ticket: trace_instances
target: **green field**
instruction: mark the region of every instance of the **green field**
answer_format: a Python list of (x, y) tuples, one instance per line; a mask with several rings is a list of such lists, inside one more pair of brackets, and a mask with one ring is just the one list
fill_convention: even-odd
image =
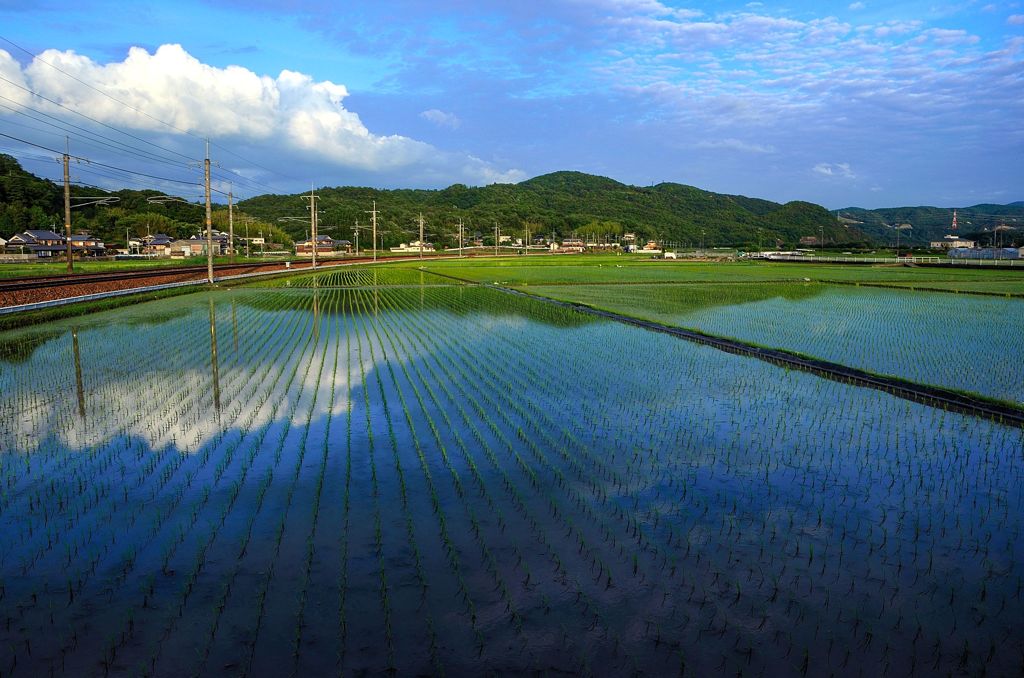
[(757, 283), (745, 285), (562, 285), (525, 287), (532, 293), (758, 345), (791, 351), (868, 371), (950, 389), (968, 391), (992, 398), (1024, 405), (1024, 365), (1015, 357), (1024, 354), (1024, 299), (914, 291), (904, 289), (806, 283)]
[[(1021, 429), (778, 366), (483, 285), (455, 284), (409, 266), (336, 269), (229, 289), (219, 288), (0, 334), (0, 654), (1, 675), (616, 675), (1015, 675), (1022, 655), (1024, 556), (1024, 436)], [(552, 286), (555, 291), (645, 292), (632, 300), (668, 312), (714, 315), (778, 304), (791, 315), (758, 321), (802, 323), (832, 293), (878, 308), (878, 295), (897, 295), (958, 331), (975, 318), (944, 318), (929, 307), (959, 296), (808, 284)], [(853, 358), (870, 352), (824, 333)], [(700, 295), (673, 308), (669, 291)]]
[(499, 259), (478, 259), (434, 261), (421, 264), (426, 270), (480, 283), (513, 286), (598, 284), (748, 282), (774, 282), (801, 281), (914, 285), (932, 287), (943, 286), (964, 291), (991, 291), (1004, 294), (1018, 289), (1024, 294), (1024, 271), (1007, 271), (966, 268), (808, 264), (755, 261), (721, 262), (699, 262), (654, 260), (633, 255), (561, 255), (520, 257)]

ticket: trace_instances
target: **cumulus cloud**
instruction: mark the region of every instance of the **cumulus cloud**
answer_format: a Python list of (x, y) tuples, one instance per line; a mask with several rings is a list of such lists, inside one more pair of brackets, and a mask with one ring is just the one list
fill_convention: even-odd
[(1024, 14), (1016, 14), (1010, 15), (1007, 19), (1007, 23), (1011, 25), (1024, 25)]
[(851, 3), (847, 8), (854, 11), (862, 10), (866, 7), (866, 3), (858, 1), (858, 2)]
[[(0, 75), (74, 111), (82, 111), (103, 123), (125, 129), (179, 137), (184, 133), (243, 142), (249, 147), (258, 147), (266, 154), (314, 160), (322, 165), (370, 175), (379, 174), (429, 176), (440, 182), (484, 183), (497, 180), (514, 181), (522, 178), (522, 172), (495, 167), (477, 157), (444, 151), (406, 136), (371, 132), (357, 114), (344, 106), (349, 90), (343, 85), (285, 69), (276, 76), (260, 75), (241, 66), (217, 67), (202, 63), (179, 45), (169, 44), (150, 52), (134, 46), (123, 61), (103, 64), (71, 51), (47, 50), (23, 68), (6, 53), (0, 50)], [(0, 95), (24, 102), (27, 93), (8, 83), (0, 80)], [(50, 114), (65, 115), (64, 110), (38, 98), (31, 105)], [(457, 125), (457, 117), (437, 111), (443, 124)]]
[(461, 120), (453, 113), (442, 111), (438, 109), (430, 109), (420, 112), (420, 117), (440, 127), (448, 128), (453, 130), (458, 128), (461, 124)]

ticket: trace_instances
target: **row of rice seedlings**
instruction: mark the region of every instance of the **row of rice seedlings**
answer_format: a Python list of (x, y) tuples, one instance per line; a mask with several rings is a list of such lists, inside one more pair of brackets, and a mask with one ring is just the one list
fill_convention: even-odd
[[(275, 531), (271, 569), (275, 573), (284, 571), (286, 576), (268, 576), (262, 604), (262, 610), (287, 609), (292, 602), (303, 601), (308, 581), (295, 574), (304, 566), (301, 555), (311, 547), (308, 538), (303, 542), (302, 538), (305, 515), (300, 508), (313, 499), (304, 496), (304, 490), (322, 485), (322, 481), (315, 476), (311, 479), (304, 478), (304, 468), (315, 474), (321, 467), (315, 464), (305, 464), (307, 450), (311, 452), (317, 447), (311, 440), (314, 417), (325, 398), (331, 399), (330, 391), (323, 395), (325, 367), (329, 365), (331, 334), (323, 332), (325, 310), (328, 321), (334, 309), (332, 304), (324, 304), (321, 294), (313, 293), (313, 333), (306, 374), (296, 400), (295, 416), (302, 424), (282, 438), (284, 444), (278, 446), (274, 456), (274, 468), (282, 466), (282, 454), (286, 450), (295, 457), (294, 467), (285, 478), (287, 490), (278, 509), (282, 515)], [(253, 637), (257, 647), (249, 662), (261, 663), (261, 647), (292, 647), (292, 661), (297, 659), (296, 650), (302, 639), (303, 629), (297, 616), (291, 627), (275, 617), (269, 617), (268, 623), (261, 623), (260, 632)]]
[[(386, 364), (394, 389), (398, 396), (417, 455), (422, 461), (426, 462), (425, 449), (417, 436), (415, 421), (424, 421), (430, 430), (434, 445), (452, 482), (453, 489), (459, 497), (465, 499), (465, 489), (459, 473), (452, 463), (439, 430), (432, 418), (415, 379), (410, 375), (405, 360), (388, 360)], [(501, 594), (511, 627), (519, 634), (524, 646), (527, 641), (522, 636), (522, 622), (507, 583), (500, 574), (496, 559), (484, 536), (480, 520), (476, 515), (470, 502), (462, 500), (462, 506), (470, 523), (472, 532), (482, 555), (484, 567), (492, 578), (494, 586)], [(418, 413), (411, 409), (406, 400), (393, 366), (393, 361), (398, 363), (406, 384), (411, 388), (419, 409)], [(395, 341), (403, 332), (393, 332), (387, 327), (383, 334), (391, 347), (391, 355), (400, 355)], [(373, 327), (379, 342), (383, 343), (378, 322), (374, 322)], [(481, 654), (484, 649), (482, 645), (477, 649)]]
[[(207, 447), (188, 459), (194, 467), (188, 472), (158, 516), (147, 537), (147, 542), (161, 533), (165, 534), (162, 555), (154, 564), (159, 563), (159, 568), (165, 577), (178, 578), (178, 570), (172, 563), (179, 548), (186, 543), (188, 535), (198, 523), (199, 518), (212, 511), (207, 506), (215, 486), (210, 479), (214, 477), (220, 478), (219, 465), (210, 463), (215, 456), (211, 449), (223, 440), (218, 438), (211, 441)], [(179, 599), (175, 609), (179, 615), (191, 594), (195, 583), (187, 580), (186, 585), (179, 590)], [(194, 484), (201, 489), (199, 497), (187, 506), (181, 504), (187, 492)], [(241, 482), (236, 482), (230, 487), (226, 498), (229, 506), (233, 503), (242, 487)], [(198, 577), (203, 561), (191, 560), (190, 576)], [(199, 549), (204, 550), (211, 545), (212, 539), (204, 540), (201, 535), (195, 538)], [(168, 624), (148, 624), (146, 630), (167, 629)], [(226, 510), (222, 509), (219, 524), (223, 524), (223, 520), (226, 516)], [(231, 447), (242, 441), (240, 436), (226, 447)], [(280, 348), (288, 347), (288, 343), (281, 343)], [(171, 520), (175, 521), (177, 527), (171, 525)]]
[[(540, 523), (527, 507), (526, 502), (520, 501), (519, 506), (528, 515), (533, 527), (537, 532), (539, 537), (549, 550), (555, 561), (557, 568), (561, 570), (561, 558), (557, 555), (558, 551), (544, 536), (544, 531), (541, 527)], [(496, 428), (492, 430), (498, 437), (499, 441), (503, 442), (513, 455), (517, 454), (511, 440), (505, 437), (503, 432)], [(555, 515), (568, 523), (570, 535), (574, 530), (571, 517), (566, 513), (556, 509)], [(463, 383), (476, 383), (473, 377), (468, 379), (454, 375), (449, 377), (450, 382), (458, 384)], [(480, 420), (486, 419), (492, 410), (485, 410), (477, 404), (479, 417)], [(574, 595), (577, 601), (582, 600), (586, 601), (587, 597), (585, 593), (577, 588)], [(557, 508), (557, 502), (548, 492), (544, 497)], [(506, 476), (506, 489), (512, 485)], [(446, 347), (449, 352), (452, 346), (446, 341)], [(476, 396), (469, 396), (469, 400), (475, 402)], [(529, 468), (523, 462), (519, 468)], [(485, 387), (482, 392), (486, 393), (491, 390)], [(501, 463), (495, 460), (495, 464), (500, 468)], [(578, 553), (583, 553), (583, 548), (580, 548)], [(566, 558), (570, 554), (563, 554)], [(440, 336), (439, 332), (436, 336)]]
[[(227, 540), (219, 547), (235, 558), (236, 565), (221, 585), (210, 583), (206, 589), (220, 589), (220, 594), (211, 623), (216, 631), (220, 627), (223, 616), (231, 604), (233, 594), (237, 595), (233, 582), (248, 563), (246, 556), (252, 551), (260, 551), (251, 547), (253, 531), (268, 494), (274, 487), (275, 471), (279, 465), (279, 454), (287, 434), (287, 423), (274, 448), (274, 461), (266, 458), (270, 453), (266, 444), (268, 434), (277, 427), (279, 421), (291, 422), (299, 406), (304, 376), (300, 377), (300, 364), (306, 364), (306, 370), (301, 374), (308, 375), (309, 364), (304, 358), (304, 354), (316, 334), (315, 328), (304, 341), (289, 342), (289, 353), (286, 359), (278, 362), (284, 369), (279, 371), (273, 383), (265, 393), (270, 394), (278, 393), (277, 382), (284, 381), (278, 397), (273, 400), (267, 421), (258, 431), (248, 438), (249, 451), (235, 484), (240, 487), (249, 473), (255, 473), (265, 478), (254, 491), (256, 499), (244, 521), (245, 528), (241, 534), (238, 548)], [(305, 336), (309, 326), (304, 323), (294, 323), (295, 317), (288, 318), (293, 338)], [(214, 648), (215, 633), (212, 633), (203, 652), (207, 663)], [(297, 378), (299, 378), (299, 390), (294, 399), (288, 399)], [(221, 514), (223, 522), (231, 508), (230, 503)], [(280, 539), (284, 530), (279, 525), (274, 534)], [(256, 640), (245, 641), (245, 647), (251, 649)], [(155, 659), (151, 657), (147, 671), (155, 667)], [(237, 664), (239, 658), (232, 655), (230, 663)], [(251, 596), (245, 595), (245, 604), (252, 600)], [(195, 606), (201, 605), (202, 601), (197, 600)], [(277, 542), (274, 548), (279, 548), (281, 542)]]
[[(412, 510), (409, 500), (409, 493), (400, 455), (400, 444), (397, 439), (391, 410), (385, 392), (385, 387), (378, 368), (375, 372), (377, 384), (387, 425), (388, 440), (393, 459), (395, 473), (398, 480), (403, 517), (408, 545), (412, 552), (415, 575), (420, 591), (419, 613), (426, 628), (427, 641), (431, 667), (441, 675), (445, 672), (438, 653), (439, 645), (435, 622), (430, 608), (425, 606), (430, 585), (416, 534)], [(397, 389), (391, 361), (381, 339), (377, 323), (369, 323), (369, 328), (372, 329), (376, 345), (380, 347), (391, 378), (392, 385)], [(358, 312), (362, 309), (357, 296), (345, 294), (346, 304), (352, 304), (353, 311)], [(423, 451), (414, 431), (410, 430), (412, 437), (412, 443), (419, 459), (423, 461)], [(373, 354), (373, 345), (368, 334), (367, 323), (363, 323), (368, 343)], [(408, 423), (409, 413), (403, 399), (401, 403)], [(382, 572), (384, 564), (381, 560)]]
[[(467, 382), (448, 372), (445, 379), (438, 380), (437, 386), (444, 391), (449, 401), (444, 405), (434, 399), (439, 411), (450, 428), (457, 434), (458, 426), (451, 426), (451, 421), (445, 413), (445, 406), (455, 406), (463, 420), (459, 424), (469, 428), (477, 438), (477, 443), (485, 449), (488, 456), (503, 473), (506, 490), (510, 491), (515, 500), (517, 509), (523, 512), (529, 525), (552, 559), (556, 567), (556, 574), (565, 572), (561, 563), (562, 559), (558, 555), (558, 550), (549, 540), (540, 522), (512, 481), (493, 455), (485, 436), (473, 427), (479, 419), (470, 417), (460, 403), (445, 386), (445, 381), (456, 385)], [(521, 583), (522, 591), (528, 592), (536, 587), (540, 582), (533, 574), (529, 566), (529, 562), (520, 549), (518, 543), (514, 543), (514, 552), (517, 556), (514, 567), (525, 575)], [(489, 508), (497, 511), (497, 503), (490, 495), (482, 478), (475, 471), (474, 476), (478, 481)], [(468, 464), (475, 470), (477, 466), (465, 444), (459, 446)], [(578, 602), (587, 595), (576, 586), (568, 589)], [(474, 522), (474, 531), (478, 537), (485, 538), (478, 522)], [(498, 527), (502, 533), (507, 522), (499, 513)], [(579, 651), (576, 658), (580, 660), (578, 665), (582, 665), (587, 652)], [(430, 390), (430, 381), (420, 373), (421, 383)], [(507, 587), (502, 587), (503, 593), (510, 601), (512, 596)], [(544, 607), (546, 614), (551, 612), (549, 604), (545, 602)], [(464, 399), (473, 400), (475, 396), (463, 394)], [(520, 620), (515, 624), (517, 629), (523, 625), (524, 621)], [(419, 372), (418, 363), (412, 362), (413, 366)], [(490, 566), (497, 570), (497, 563), (492, 562)], [(432, 377), (437, 378), (437, 373), (432, 372)], [(493, 533), (485, 536), (495, 537)], [(506, 604), (506, 612), (510, 611)], [(547, 597), (542, 595), (542, 600)]]
[[(936, 358), (957, 355), (1018, 355), (1023, 348), (1022, 300), (959, 296), (937, 293), (826, 286), (814, 297), (790, 299), (791, 285), (766, 284), (754, 286), (764, 289), (764, 299), (748, 304), (742, 296), (730, 304), (730, 292), (738, 286), (717, 285), (712, 292), (693, 285), (665, 285), (636, 288), (551, 288), (543, 293), (586, 303), (758, 344), (783, 348), (870, 371), (894, 375), (920, 383), (973, 391), (987, 396), (1024, 403), (1024, 379), (1017, 362), (1005, 361), (978, 369), (965, 369), (960, 361)], [(714, 293), (715, 299), (703, 298)]]
[[(209, 550), (215, 546), (222, 527), (241, 494), (256, 454), (260, 447), (259, 442), (266, 433), (265, 427), (253, 436), (250, 454), (243, 456), (237, 479), (229, 483), (225, 493), (218, 493), (216, 503), (210, 501), (223, 475), (220, 463), (211, 466), (208, 462), (213, 456), (219, 459), (234, 452), (230, 449), (223, 449), (213, 454), (214, 442), (196, 457), (203, 472), (197, 473), (202, 491), (199, 498), (193, 502), (185, 523), (178, 523), (177, 536), (164, 546), (160, 568), (165, 577), (172, 577), (172, 583), (179, 583), (181, 570), (174, 566), (175, 562), (187, 558), (177, 554), (190, 540), (195, 543), (195, 557), (184, 562), (191, 566), (184, 578), (184, 583), (177, 590), (177, 600), (164, 606), (162, 623), (156, 619), (147, 625), (147, 634), (159, 635), (147, 660), (137, 665), (139, 672), (152, 672), (165, 649), (166, 643), (174, 634), (179, 620), (186, 617), (186, 609), (194, 598), (193, 593), (200, 583)], [(209, 529), (204, 533), (195, 533), (201, 516), (209, 520), (202, 526)], [(227, 448), (237, 448), (248, 436), (240, 436)], [(295, 344), (282, 343), (281, 349), (295, 350)], [(154, 614), (160, 614), (160, 609), (154, 609)], [(256, 493), (265, 494), (266, 488)], [(269, 487), (269, 480), (263, 480), (265, 484)], [(281, 378), (279, 372), (274, 380)]]
[[(82, 585), (81, 578), (74, 583), (70, 575), (69, 580), (69, 584), (67, 596), (69, 600), (73, 600), (76, 594), (75, 585), (77, 583), (79, 587)], [(133, 559), (133, 552), (129, 548), (125, 555), (129, 560)], [(91, 569), (94, 570), (96, 560), (93, 560)], [(124, 466), (122, 461), (122, 474), (124, 471)], [(69, 560), (70, 560), (70, 548), (68, 548), (69, 556)], [(127, 499), (127, 492), (125, 492), (125, 499)], [(140, 459), (136, 454), (136, 460)], [(67, 565), (71, 565), (70, 561), (67, 563)], [(52, 619), (52, 612), (51, 614), (51, 621)]]
[[(80, 515), (86, 514), (92, 505), (85, 505), (66, 525), (67, 531), (70, 535), (74, 535), (73, 529), (76, 528), (75, 522)], [(103, 514), (98, 521), (98, 525), (104, 525), (109, 523), (112, 516), (119, 514), (117, 510), (117, 502), (113, 502), (115, 506)], [(111, 455), (115, 455), (118, 451), (120, 445), (123, 439), (119, 436), (107, 447)], [(75, 583), (69, 586), (70, 590), (69, 597), (73, 597), (75, 593), (75, 588), (81, 588), (84, 584), (84, 578), (76, 578)], [(121, 516), (130, 516), (128, 519), (129, 523), (126, 529), (133, 523), (137, 513), (132, 511), (122, 511), (119, 512)], [(106, 493), (105, 489), (103, 492), (90, 495), (91, 498), (95, 498), (94, 504), (98, 502), (101, 498), (105, 498)], [(135, 454), (135, 460), (138, 461), (143, 452), (136, 439), (135, 446), (139, 451)], [(68, 561), (72, 560), (77, 553), (72, 552), (69, 547), (67, 555)], [(129, 490), (126, 484), (123, 491), (125, 502), (127, 499)], [(135, 484), (139, 485), (145, 476), (144, 473), (136, 479)], [(94, 458), (86, 455), (79, 455), (77, 459), (80, 460)], [(128, 558), (133, 558), (133, 549), (129, 549), (126, 556)], [(148, 469), (152, 470), (154, 465), (142, 465), (143, 470)], [(95, 569), (96, 560), (93, 559), (90, 571)], [(126, 471), (122, 461), (120, 465), (122, 474)], [(94, 488), (96, 484), (95, 480), (92, 480), (91, 484)], [(83, 539), (83, 543), (88, 543), (88, 537)], [(89, 527), (89, 535), (91, 536), (92, 527)], [(83, 486), (80, 479), (79, 483), (80, 489)], [(79, 558), (75, 557), (75, 562), (79, 562)], [(75, 474), (82, 472), (76, 469)], [(123, 484), (124, 479), (118, 484)], [(67, 566), (72, 562), (66, 562)], [(66, 511), (67, 515), (71, 511)]]
[[(294, 504), (293, 500), (305, 453), (304, 443), (308, 435), (313, 410), (316, 404), (320, 382), (326, 357), (326, 353), (321, 353), (320, 361), (315, 373), (316, 379), (315, 386), (310, 397), (309, 407), (310, 411), (300, 435), (300, 442), (296, 449), (296, 458), (295, 467), (286, 486), (279, 519), (273, 532), (274, 537), (273, 550), (265, 571), (258, 584), (256, 595), (257, 609), (255, 617), (256, 624), (245, 644), (248, 649), (247, 657), (243, 658), (245, 674), (251, 671), (260, 642), (260, 633), (266, 629), (265, 618), (269, 590), (273, 582), (287, 522)], [(272, 469), (279, 467), (292, 424), (302, 398), (302, 392), (313, 365), (314, 360), (305, 360), (305, 369), (299, 384), (300, 390), (283, 420), (282, 430), (274, 450)], [(320, 319), (314, 315), (310, 334), (298, 355), (303, 356), (317, 353), (316, 348), (321, 342), (318, 326)]]
[[(820, 380), (811, 380), (816, 383), (822, 381)], [(559, 380), (555, 379), (553, 380), (548, 380), (557, 382)], [(729, 452), (735, 452), (733, 451), (726, 451)], [(876, 397), (880, 397), (878, 396), (873, 396)], [(650, 446), (653, 447), (657, 447), (655, 446)], [(541, 352), (543, 352), (542, 350)], [(823, 381), (822, 383), (824, 383)], [(642, 436), (642, 433), (641, 434)]]
[(341, 310), (336, 296), (331, 295), (327, 314), (334, 314), (333, 330), (332, 335), (334, 347), (327, 407), (320, 464), (318, 470), (311, 511), (310, 528), (306, 541), (306, 551), (295, 621), (295, 636), (293, 640), (293, 673), (298, 674), (300, 669), (299, 663), (303, 646), (303, 631), (307, 626), (305, 617), (309, 586), (311, 581), (317, 532), (320, 528), (320, 512), (329, 455), (329, 441), (334, 412), (336, 394), (340, 343), (338, 339)]

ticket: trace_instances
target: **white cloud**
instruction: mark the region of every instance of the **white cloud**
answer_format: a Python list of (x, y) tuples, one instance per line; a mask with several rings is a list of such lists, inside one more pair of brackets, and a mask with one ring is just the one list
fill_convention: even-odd
[(445, 127), (453, 130), (458, 128), (461, 124), (461, 120), (453, 113), (443, 111), (436, 109), (430, 109), (420, 112), (420, 117), (440, 127)]
[(858, 2), (851, 3), (847, 8), (854, 11), (862, 10), (866, 7), (866, 3), (858, 1)]
[(852, 170), (849, 163), (818, 163), (811, 169), (815, 173), (824, 176), (845, 179), (855, 179), (856, 175)]
[(1024, 25), (1024, 14), (1016, 14), (1010, 15), (1007, 19), (1007, 23), (1011, 25)]
[[(179, 45), (163, 45), (152, 53), (134, 46), (123, 61), (102, 64), (71, 51), (47, 50), (22, 69), (6, 52), (0, 51), (0, 74), (72, 109), (119, 128), (179, 137), (184, 133), (237, 141), (266, 155), (313, 161), (350, 172), (431, 177), (438, 182), (486, 183), (497, 177), (508, 179), (522, 176), (521, 172), (494, 167), (477, 157), (442, 151), (426, 143), (405, 136), (373, 133), (343, 102), (348, 95), (346, 86), (285, 69), (276, 77), (257, 74), (241, 66), (216, 67), (202, 63)], [(24, 92), (0, 80), (0, 96), (24, 100)], [(60, 108), (36, 99), (32, 106), (53, 115), (66, 115)], [(458, 125), (457, 117), (437, 111), (447, 125)], [(95, 90), (63, 74), (60, 70), (92, 85)], [(166, 121), (178, 131), (172, 130), (156, 120)], [(95, 91), (99, 89), (129, 106)]]
[(696, 144), (696, 148), (727, 150), (758, 154), (773, 153), (775, 150), (772, 146), (747, 142), (733, 138), (724, 138), (726, 139), (700, 141)]

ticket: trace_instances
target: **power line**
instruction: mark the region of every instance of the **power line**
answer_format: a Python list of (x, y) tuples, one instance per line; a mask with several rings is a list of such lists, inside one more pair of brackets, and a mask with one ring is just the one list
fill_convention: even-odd
[[(0, 40), (4, 41), (38, 61), (109, 99), (129, 109), (177, 132), (191, 136), (195, 138), (200, 138), (199, 136), (156, 117), (116, 97), (47, 61), (25, 48), (4, 36), (0, 35)], [(272, 174), (296, 181), (295, 177), (283, 174), (245, 157), (215, 142), (209, 143), (222, 151), (239, 159), (246, 163)], [(275, 192), (279, 192), (277, 187), (256, 180), (229, 169), (225, 170), (246, 182), (263, 187)], [(113, 127), (105, 125), (123, 134), (137, 138)], [(140, 139), (146, 143), (150, 143), (158, 148), (164, 148), (156, 144)], [(163, 149), (186, 158), (183, 154), (177, 153), (168, 149)], [(59, 106), (65, 108), (56, 102), (46, 99)], [(20, 86), (8, 80), (9, 83)], [(41, 95), (35, 95), (45, 99)], [(94, 120), (99, 124), (105, 124)]]
[(168, 127), (178, 132), (198, 138), (196, 135), (157, 118), (119, 99), (81, 79), (44, 60), (37, 55), (0, 34), (0, 40), (4, 41), (32, 57), (35, 60), (56, 70), (66, 76), (121, 105), (152, 120)]
[[(0, 106), (17, 114), (55, 128), (62, 132), (59, 136), (65, 136), (70, 135), (82, 141), (96, 141), (92, 137), (116, 146), (107, 150), (126, 151), (130, 154), (145, 160), (152, 160), (174, 164), (183, 167), (188, 167), (187, 163), (163, 157), (149, 151), (137, 148), (66, 121), (29, 106), (0, 95), (0, 99), (11, 102), (18, 106), (32, 111), (56, 122), (48, 122), (37, 117), (2, 104)], [(90, 136), (83, 137), (71, 130), (76, 130)], [(38, 130), (43, 133), (56, 134), (52, 131)]]
[[(69, 155), (70, 158), (76, 160), (100, 167), (122, 172), (133, 175), (142, 176), (167, 182), (191, 186), (195, 186), (202, 185), (195, 182), (189, 182), (177, 179), (155, 175), (119, 167), (103, 163), (79, 156)], [(6, 134), (0, 132), (0, 136), (16, 141), (60, 155), (65, 153), (33, 142)]]
[(84, 118), (92, 122), (134, 139), (181, 157), (193, 163), (193, 158), (173, 150), (161, 146), (145, 139), (124, 131), (63, 105), (56, 101), (6, 78), (0, 75), (0, 80), (4, 81), (11, 85), (58, 107), (69, 112)]

